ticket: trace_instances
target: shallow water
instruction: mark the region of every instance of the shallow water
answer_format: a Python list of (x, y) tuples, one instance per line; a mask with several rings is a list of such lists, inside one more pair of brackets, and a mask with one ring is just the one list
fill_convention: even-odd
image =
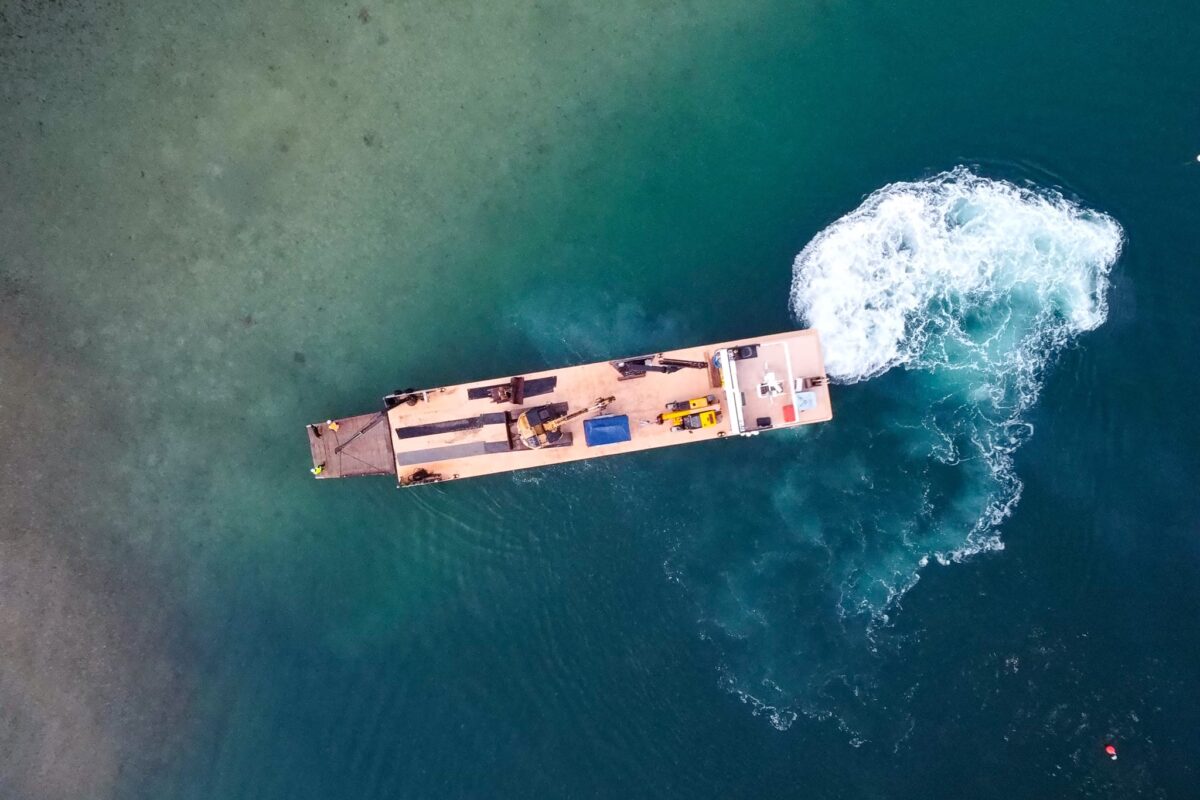
[[(1200, 131), (1194, 103), (1199, 25), (1189, 5), (937, 3), (918, 12), (885, 3), (643, 4), (296, 4), (15, 5), (0, 16), (0, 242), (0, 413), (10, 436), (0, 502), (0, 796), (40, 798), (690, 796), (930, 797), (1188, 796), (1200, 747), (1196, 431), (1187, 402), (1196, 395), (1194, 267), (1200, 254)], [(371, 408), (385, 391), (785, 329), (816, 313), (827, 327), (836, 419), (822, 428), (397, 493), (387, 479), (314, 483), (308, 475), (303, 423)], [(912, 202), (943, 188), (970, 201), (896, 235), (871, 197)], [(867, 293), (871, 299), (883, 337), (859, 337)], [(913, 293), (905, 315), (879, 304), (899, 290)], [(837, 292), (804, 281), (826, 269)], [(1114, 765), (1101, 750), (1114, 737), (1122, 757)]]

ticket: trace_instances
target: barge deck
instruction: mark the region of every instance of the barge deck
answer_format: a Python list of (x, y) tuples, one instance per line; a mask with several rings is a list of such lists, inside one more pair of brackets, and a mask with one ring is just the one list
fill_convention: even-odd
[(311, 424), (307, 429), (315, 476), (321, 478), (394, 474), (400, 486), (411, 486), (555, 464), (827, 421), (833, 416), (818, 332), (803, 330), (423, 390), (407, 390), (386, 396), (382, 411)]

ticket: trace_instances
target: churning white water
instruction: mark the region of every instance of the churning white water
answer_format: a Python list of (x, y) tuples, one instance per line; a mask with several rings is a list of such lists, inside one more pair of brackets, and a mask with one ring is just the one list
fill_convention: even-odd
[[(1105, 321), (1110, 272), (1123, 246), (1122, 228), (1109, 216), (1085, 209), (1059, 195), (981, 177), (962, 167), (920, 181), (889, 184), (816, 236), (796, 258), (790, 304), (800, 323), (820, 329), (829, 375), (844, 385), (879, 380), (839, 393), (840, 416), (803, 448), (775, 462), (771, 504), (778, 522), (756, 524), (749, 550), (735, 537), (713, 532), (711, 544), (683, 543), (677, 571), (699, 598), (706, 635), (722, 644), (721, 682), (777, 727), (786, 728), (799, 714), (836, 719), (852, 735), (892, 735), (905, 729), (907, 711), (898, 705), (892, 714), (867, 713), (877, 666), (876, 647), (900, 601), (932, 559), (947, 565), (980, 551), (1001, 549), (1000, 526), (1020, 499), (1022, 486), (1012, 456), (1032, 432), (1027, 413), (1039, 394), (1047, 368), (1062, 349)], [(715, 551), (722, 554), (720, 574), (705, 573), (704, 563)]]
[[(1096, 328), (1106, 319), (1108, 274), (1122, 247), (1122, 228), (1109, 216), (1082, 208), (1056, 194), (1031, 191), (1006, 182), (982, 178), (961, 167), (923, 181), (891, 184), (871, 194), (858, 209), (834, 223), (811, 241), (795, 259), (791, 306), (798, 318), (821, 331), (830, 375), (846, 383), (861, 381), (901, 364), (921, 368), (956, 367), (970, 352), (1004, 370), (1029, 357), (1033, 368), (1078, 333)], [(1019, 305), (1018, 320), (992, 320), (982, 332), (971, 330), (972, 313)]]

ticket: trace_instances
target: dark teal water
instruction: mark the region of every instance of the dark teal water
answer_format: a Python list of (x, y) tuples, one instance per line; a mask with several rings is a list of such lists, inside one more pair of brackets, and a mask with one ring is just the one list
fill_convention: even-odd
[[(1200, 22), (1188, 3), (760, 3), (375, 4), (297, 3), (9, 4), (0, 15), (0, 414), (8, 436), (0, 503), (0, 796), (23, 798), (746, 797), (1192, 797), (1200, 748), (1200, 590), (1195, 281), (1200, 229)], [(374, 407), (383, 392), (784, 329), (819, 322), (834, 375), (835, 422), (820, 428), (398, 493), (389, 480), (311, 481), (303, 424)]]

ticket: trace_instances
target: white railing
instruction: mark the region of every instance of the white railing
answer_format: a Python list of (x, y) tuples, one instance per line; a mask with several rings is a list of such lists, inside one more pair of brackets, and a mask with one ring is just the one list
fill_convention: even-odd
[(726, 397), (730, 431), (734, 435), (740, 435), (745, 433), (745, 425), (741, 391), (738, 381), (737, 372), (729, 349), (722, 349), (716, 354), (720, 361), (720, 372)]

